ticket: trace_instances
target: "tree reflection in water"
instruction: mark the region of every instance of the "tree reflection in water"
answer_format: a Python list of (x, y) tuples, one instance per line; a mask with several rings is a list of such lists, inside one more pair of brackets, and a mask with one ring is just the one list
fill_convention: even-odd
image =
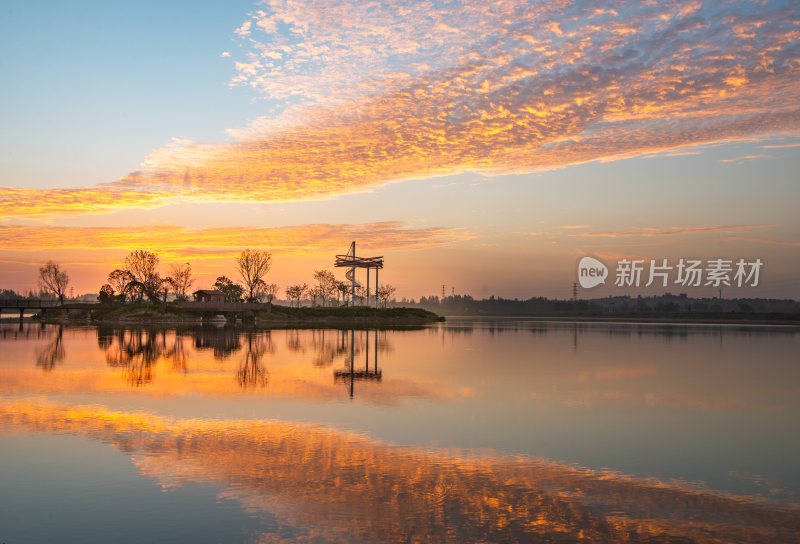
[[(223, 362), (238, 355), (238, 364), (234, 377), (241, 388), (265, 388), (269, 380), (269, 371), (264, 363), (264, 358), (274, 354), (277, 348), (270, 330), (241, 331), (236, 329), (203, 327), (192, 330), (165, 330), (99, 327), (97, 331), (97, 345), (104, 353), (108, 366), (123, 369), (128, 383), (135, 387), (149, 385), (155, 378), (155, 368), (160, 361), (168, 362), (173, 370), (187, 375), (198, 352), (212, 350), (214, 359)], [(337, 360), (344, 368), (333, 372), (334, 383), (346, 383), (349, 387), (349, 395), (354, 396), (354, 382), (381, 382), (382, 374), (378, 367), (379, 354), (392, 351), (386, 331), (370, 330), (306, 330), (295, 329), (282, 331), (288, 351), (302, 355), (311, 350), (313, 367), (331, 367)]]
[(51, 371), (55, 368), (56, 364), (64, 360), (65, 356), (65, 351), (63, 345), (63, 325), (58, 325), (57, 331), (53, 339), (41, 349), (37, 349), (36, 354), (36, 365), (46, 371)]
[(262, 365), (261, 360), (266, 353), (274, 353), (274, 347), (272, 343), (271, 331), (266, 331), (262, 333), (253, 333), (247, 334), (247, 340), (244, 346), (244, 352), (237, 371), (236, 376), (237, 381), (242, 388), (255, 387), (266, 387), (269, 379), (269, 374), (267, 369)]
[(205, 327), (192, 331), (195, 349), (200, 350), (212, 349), (214, 358), (220, 360), (226, 360), (242, 349), (241, 338), (242, 333), (236, 329)]
[(146, 384), (151, 383), (154, 377), (153, 366), (161, 356), (164, 347), (156, 341), (156, 336), (152, 333), (143, 329), (133, 330), (120, 329), (113, 334), (113, 339), (105, 351), (106, 361), (109, 366), (122, 368), (128, 383), (136, 387), (140, 387)]

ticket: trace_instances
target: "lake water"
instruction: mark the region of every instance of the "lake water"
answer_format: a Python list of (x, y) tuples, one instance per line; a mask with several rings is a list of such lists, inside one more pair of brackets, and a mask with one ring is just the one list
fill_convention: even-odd
[(800, 527), (800, 329), (792, 327), (537, 322), (529, 319), (457, 319), (418, 330), (249, 330), (226, 328), (159, 329), (2, 323), (0, 337), (0, 542), (542, 542), (798, 542)]

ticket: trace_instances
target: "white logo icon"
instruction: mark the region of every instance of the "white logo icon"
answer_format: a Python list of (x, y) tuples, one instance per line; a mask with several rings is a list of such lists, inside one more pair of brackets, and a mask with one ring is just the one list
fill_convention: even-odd
[(608, 268), (601, 262), (594, 258), (586, 256), (581, 259), (578, 266), (578, 276), (579, 282), (582, 288), (592, 288), (600, 284), (604, 284), (605, 280), (608, 275)]

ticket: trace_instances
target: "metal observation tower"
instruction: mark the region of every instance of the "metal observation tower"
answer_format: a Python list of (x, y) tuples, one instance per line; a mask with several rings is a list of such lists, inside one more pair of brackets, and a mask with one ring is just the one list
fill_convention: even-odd
[(366, 268), (367, 272), (366, 287), (366, 305), (370, 306), (370, 269), (375, 269), (375, 306), (377, 309), (379, 301), (377, 296), (378, 284), (378, 270), (383, 268), (383, 256), (371, 257), (360, 257), (356, 256), (356, 242), (352, 241), (347, 255), (336, 255), (334, 267), (350, 268), (344, 276), (351, 282), (350, 301), (351, 306), (355, 305), (356, 290), (360, 285), (355, 278), (355, 272), (357, 268)]

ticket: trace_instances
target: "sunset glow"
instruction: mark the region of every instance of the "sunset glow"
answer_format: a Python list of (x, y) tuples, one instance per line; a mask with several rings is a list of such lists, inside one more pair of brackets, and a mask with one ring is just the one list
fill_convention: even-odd
[(800, 535), (800, 366), (800, 0), (276, 0), (81, 2), (4, 0), (0, 14), (0, 430), (0, 541), (139, 544), (143, 542), (354, 543), (578, 542), (617, 543), (791, 543)]
[[(408, 278), (393, 279), (408, 296), (428, 294), (443, 281), (474, 291), (497, 273), (490, 268), (463, 269), (477, 251), (494, 260), (522, 252), (525, 259), (570, 263), (584, 253), (661, 255), (650, 239), (631, 250), (631, 238), (717, 232), (730, 242), (729, 253), (768, 256), (773, 281), (763, 285), (765, 295), (797, 297), (799, 284), (786, 280), (797, 261), (799, 225), (784, 203), (797, 199), (796, 169), (800, 116), (799, 8), (791, 2), (703, 4), (697, 1), (622, 5), (614, 3), (443, 2), (361, 8), (357, 2), (272, 1), (241, 11), (237, 25), (218, 29), (220, 43), (229, 43), (206, 62), (228, 69), (229, 78), (216, 81), (215, 99), (223, 109), (238, 108), (232, 119), (198, 124), (202, 111), (185, 112), (197, 129), (193, 135), (180, 121), (167, 138), (151, 140), (136, 164), (118, 160), (110, 166), (117, 173), (104, 179), (81, 175), (82, 164), (59, 153), (51, 158), (24, 134), (8, 143), (15, 157), (1, 172), (2, 268), (9, 271), (9, 287), (25, 287), (21, 267), (45, 257), (20, 258), (18, 251), (59, 250), (67, 262), (90, 262), (78, 249), (109, 250), (103, 263), (116, 259), (114, 250), (144, 247), (162, 253), (165, 260), (195, 260), (195, 270), (213, 276), (210, 261), (247, 246), (264, 247), (279, 256), (315, 255), (315, 267), (329, 266), (331, 254), (355, 238), (376, 249), (415, 248), (415, 265), (435, 267), (439, 278), (426, 285)], [(540, 292), (525, 284), (521, 270), (496, 294), (530, 296), (565, 289), (552, 269), (536, 271)], [(559, 224), (584, 224), (590, 218), (592, 230), (560, 233), (544, 248), (524, 239), (525, 232), (552, 232)], [(563, 205), (582, 191), (601, 193), (606, 212), (596, 212), (582, 199)], [(78, 289), (94, 292), (99, 273), (73, 273)], [(719, 256), (714, 243), (674, 247), (685, 253)], [(705, 217), (695, 204), (721, 198), (727, 202)], [(433, 247), (452, 250), (451, 265), (440, 269)], [(768, 225), (770, 236), (751, 235), (743, 225)], [(21, 129), (27, 120), (15, 112), (5, 126)], [(63, 82), (77, 92), (95, 93), (75, 79)], [(26, 71), (22, 58), (11, 63), (11, 78)], [(575, 237), (603, 239), (603, 244), (576, 244)], [(111, 107), (128, 111), (124, 91)], [(8, 104), (17, 103), (21, 82), (10, 91)], [(388, 234), (381, 225), (397, 225), (403, 232)], [(48, 141), (66, 134), (37, 134)], [(164, 87), (162, 94), (171, 100), (176, 92)], [(561, 274), (570, 274), (569, 264), (559, 264)], [(670, 193), (671, 203), (656, 195)]]

